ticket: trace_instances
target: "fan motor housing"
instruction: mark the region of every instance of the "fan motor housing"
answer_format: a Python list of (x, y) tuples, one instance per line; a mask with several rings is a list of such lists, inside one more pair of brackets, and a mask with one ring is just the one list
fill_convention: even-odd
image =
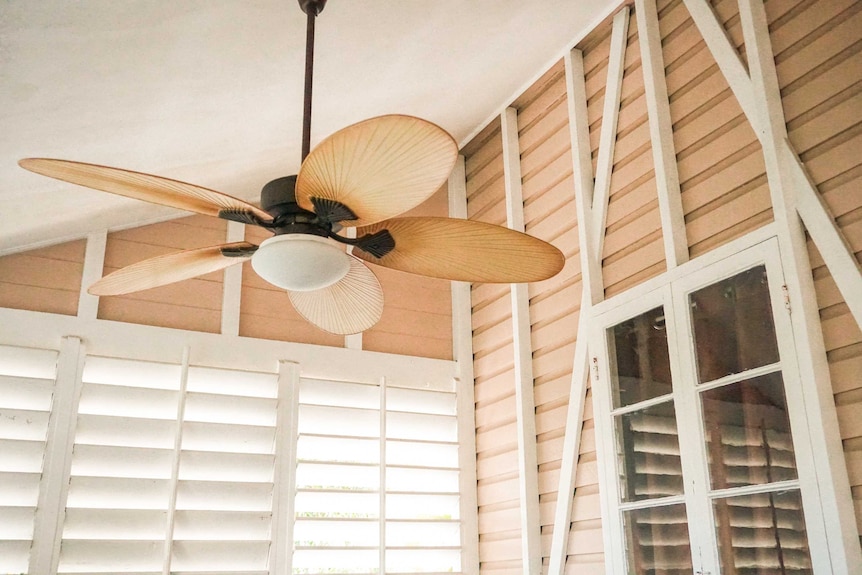
[(266, 226), (277, 235), (292, 233), (303, 233), (327, 237), (333, 226), (322, 223), (314, 213), (300, 207), (296, 201), (295, 192), (296, 176), (292, 175), (272, 180), (263, 187), (261, 193), (261, 208), (268, 213), (273, 216), (273, 226)]

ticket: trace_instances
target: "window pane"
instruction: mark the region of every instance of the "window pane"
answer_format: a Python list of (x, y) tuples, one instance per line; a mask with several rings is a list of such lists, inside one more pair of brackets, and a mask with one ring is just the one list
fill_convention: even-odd
[(717, 489), (795, 479), (797, 474), (789, 421), (781, 374), (777, 372), (752, 379), (738, 382), (710, 390), (702, 393), (702, 404), (706, 433), (706, 439), (712, 488)]
[(779, 358), (768, 288), (765, 266), (759, 266), (692, 293), (690, 298), (699, 382), (712, 381), (728, 375), (777, 362)]
[(626, 551), (629, 574), (670, 575), (682, 574), (690, 575), (693, 571), (686, 514), (684, 504), (678, 504), (658, 507), (624, 511), (624, 523), (626, 542)]
[(672, 392), (667, 339), (663, 307), (658, 307), (634, 318), (616, 325), (608, 330), (609, 344), (611, 351), (612, 389), (614, 408), (622, 407), (667, 394)]
[(757, 573), (791, 573), (803, 575), (812, 573), (801, 500), (798, 490), (738, 496), (714, 500), (714, 511), (722, 572)]
[(676, 419), (673, 404), (669, 401), (615, 417), (618, 456), (620, 460), (621, 501), (634, 501), (683, 494), (683, 487)]

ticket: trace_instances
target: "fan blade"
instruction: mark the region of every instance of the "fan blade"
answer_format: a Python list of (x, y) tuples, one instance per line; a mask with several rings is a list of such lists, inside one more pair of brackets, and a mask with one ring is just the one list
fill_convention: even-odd
[(257, 249), (256, 245), (245, 242), (238, 242), (208, 247), (159, 256), (138, 262), (109, 274), (92, 285), (88, 290), (90, 294), (99, 296), (120, 295), (161, 286), (213, 272), (250, 259)]
[(372, 271), (361, 261), (351, 256), (350, 269), (345, 277), (331, 286), (318, 290), (306, 292), (292, 291), (288, 292), (291, 301), (298, 312), (308, 321), (328, 332), (340, 335), (347, 335), (359, 333), (373, 326), (380, 319), (383, 309), (383, 292), (378, 280)]
[(449, 134), (434, 124), (415, 117), (399, 115), (386, 115), (366, 120), (338, 131), (319, 144), (303, 162), (296, 181), (296, 199), (302, 208), (313, 211), (312, 198), (337, 201), (345, 205), (358, 217), (354, 220), (341, 221), (342, 225), (351, 226), (368, 225), (400, 214), (420, 204), (440, 188), (452, 170), (457, 154), (457, 144)]
[(266, 222), (272, 221), (272, 216), (260, 209), (239, 199), (199, 186), (157, 176), (122, 169), (65, 160), (41, 158), (26, 158), (18, 162), (21, 167), (33, 172), (67, 182), (131, 198), (217, 217), (221, 211), (250, 213)]
[(438, 217), (406, 217), (389, 220), (356, 230), (358, 237), (384, 229), (389, 231), (395, 242), (395, 248), (380, 259), (356, 249), (353, 254), (366, 261), (394, 269), (427, 276), (453, 280), (492, 283), (517, 283), (539, 281), (553, 276), (561, 270), (565, 262), (563, 254), (554, 246), (531, 236), (496, 225), (475, 221)]

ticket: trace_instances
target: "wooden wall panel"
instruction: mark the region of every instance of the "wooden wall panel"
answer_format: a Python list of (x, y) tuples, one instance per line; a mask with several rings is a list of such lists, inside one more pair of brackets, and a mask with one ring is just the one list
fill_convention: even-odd
[[(430, 278), (370, 265), (380, 282), (384, 292), (384, 310), (380, 321), (370, 329), (363, 333), (363, 349), (382, 352), (445, 359), (452, 359), (452, 321), (451, 290), (449, 281)], [(448, 216), (448, 186), (444, 185), (429, 200), (402, 215), (409, 217), (426, 216)]]
[[(473, 284), (471, 293), (475, 391), (475, 403), (479, 521), (479, 555), (481, 572), (496, 575), (519, 574), (522, 568), (515, 396), (514, 359), (510, 289), (508, 285), (490, 284)], [(501, 127), (498, 119), (480, 133), (464, 149), (466, 172), (467, 212), (470, 219), (505, 225), (506, 219)]]
[[(781, 2), (772, 0), (766, 6), (789, 140), (808, 169), (820, 194), (848, 241), (858, 260), (862, 261), (862, 153), (862, 55), (862, 3), (851, 0), (834, 0)], [(809, 251), (834, 394), (859, 529), (862, 535), (862, 429), (858, 414), (862, 403), (862, 333), (817, 250), (809, 240)]]
[(74, 241), (0, 257), (0, 307), (28, 310), (69, 315), (76, 315), (80, 293), (86, 240)]
[[(763, 158), (759, 142), (681, 0), (658, 0), (659, 20), (682, 198), (690, 256), (695, 257), (772, 221), (772, 214)], [(744, 50), (735, 1), (714, 2), (714, 9), (724, 24), (729, 37), (744, 61)]]
[(606, 297), (610, 297), (661, 273), (666, 269), (652, 151), (640, 54), (636, 16), (632, 10), (629, 20), (617, 130), (602, 259), (602, 272)]
[(542, 556), (545, 570), (549, 560), (563, 443), (581, 294), (580, 257), (574, 189), (564, 63), (558, 62), (512, 104), (518, 112), (519, 143), (526, 232), (555, 245), (565, 254), (566, 262), (563, 271), (551, 279), (529, 285), (531, 336), (533, 367)]
[[(122, 296), (100, 297), (98, 318), (133, 323), (216, 333), (220, 331), (222, 296), (223, 272), (219, 271), (173, 284)], [(226, 232), (226, 222), (216, 218), (197, 215), (175, 220), (109, 233), (107, 239), (104, 267), (105, 274), (147, 258), (183, 250), (220, 244), (225, 242)]]

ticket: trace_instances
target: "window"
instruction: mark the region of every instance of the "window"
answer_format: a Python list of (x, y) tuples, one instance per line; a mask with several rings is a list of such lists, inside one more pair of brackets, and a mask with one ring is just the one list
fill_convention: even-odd
[(615, 570), (632, 574), (723, 573), (828, 573), (830, 569), (826, 548), (814, 479), (810, 469), (806, 421), (801, 401), (787, 313), (783, 305), (781, 272), (772, 242), (712, 265), (600, 315), (593, 341), (597, 342), (597, 424), (606, 443), (601, 446), (605, 483), (617, 487), (606, 491)]

